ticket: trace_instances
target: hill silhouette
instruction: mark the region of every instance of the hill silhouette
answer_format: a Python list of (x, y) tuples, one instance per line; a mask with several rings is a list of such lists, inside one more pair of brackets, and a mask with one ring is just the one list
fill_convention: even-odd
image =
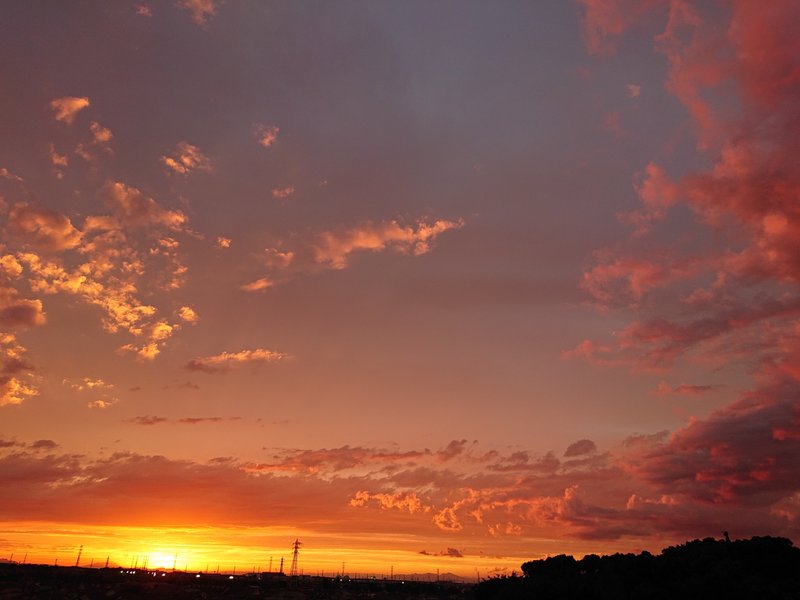
[(718, 540), (708, 538), (666, 548), (658, 556), (645, 551), (640, 554), (588, 555), (579, 560), (571, 556), (563, 555), (526, 562), (521, 567), (523, 574), (494, 578), (481, 582), (476, 589), (477, 600), (502, 599), (506, 600), (525, 599), (548, 600), (574, 599), (655, 600), (682, 599), (800, 599), (800, 551), (789, 539), (777, 537), (754, 537), (748, 540)]

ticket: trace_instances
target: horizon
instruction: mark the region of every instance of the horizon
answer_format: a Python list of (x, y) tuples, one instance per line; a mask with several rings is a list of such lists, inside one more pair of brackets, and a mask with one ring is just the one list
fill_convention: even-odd
[(0, 48), (0, 127), (0, 487), (0, 557), (27, 553), (47, 564), (76, 555), (182, 557), (187, 565), (266, 565), (270, 557), (291, 559), (291, 543), (299, 537), (306, 571), (449, 572), (466, 578), (517, 571), (522, 562), (548, 556), (653, 552), (688, 539), (769, 535), (797, 540), (800, 527), (800, 79), (799, 4), (776, 0), (767, 12), (744, 0), (695, 5), (684, 0), (552, 0), (534, 3), (356, 1), (319, 6), (285, 0), (102, 1), (16, 4), (5, 7)]

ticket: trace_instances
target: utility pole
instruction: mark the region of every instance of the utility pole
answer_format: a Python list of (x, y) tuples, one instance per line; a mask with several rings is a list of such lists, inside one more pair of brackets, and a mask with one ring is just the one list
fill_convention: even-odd
[(75, 566), (78, 567), (80, 563), (81, 556), (83, 548), (83, 545), (81, 545), (79, 549), (79, 550), (76, 561)]

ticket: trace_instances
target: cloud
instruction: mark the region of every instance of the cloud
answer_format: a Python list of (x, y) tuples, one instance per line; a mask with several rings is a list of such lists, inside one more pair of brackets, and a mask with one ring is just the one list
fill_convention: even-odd
[(148, 416), (140, 416), (125, 420), (136, 425), (149, 426), (157, 425), (169, 423), (184, 425), (195, 425), (209, 423), (215, 423), (237, 421), (241, 420), (241, 417), (221, 417), (217, 416), (211, 417), (186, 417), (175, 419), (171, 419), (164, 417), (146, 415)]
[(32, 385), (26, 383), (18, 378), (0, 374), (0, 407), (4, 406), (21, 404), (26, 400), (35, 396), (39, 393), (38, 389)]
[(192, 172), (197, 171), (212, 171), (211, 161), (198, 147), (186, 142), (179, 142), (171, 155), (165, 155), (161, 156), (161, 162), (175, 172), (184, 175), (188, 175)]
[(230, 248), (232, 240), (230, 238), (224, 237), (217, 237), (216, 240), (216, 246), (221, 249), (225, 249)]
[(634, 99), (639, 98), (641, 91), (641, 86), (636, 84), (626, 84), (625, 89), (626, 87), (626, 93), (629, 98)]
[(177, 0), (176, 5), (180, 8), (189, 11), (192, 16), (192, 20), (198, 25), (202, 27), (206, 27), (209, 20), (215, 16), (220, 0)]
[(441, 556), (457, 558), (461, 558), (465, 555), (459, 550), (454, 548), (449, 547), (444, 550), (437, 552), (429, 552), (425, 550), (420, 551), (419, 554), (429, 556)]
[[(631, 454), (620, 463), (635, 482), (654, 488), (651, 494), (631, 494), (625, 511), (606, 513), (604, 526), (598, 520), (591, 534), (622, 532), (656, 526), (666, 531), (692, 531), (731, 521), (779, 528), (776, 519), (797, 520), (798, 418), (796, 403), (800, 378), (800, 310), (800, 213), (795, 209), (800, 180), (796, 166), (797, 147), (799, 68), (793, 24), (800, 16), (797, 3), (778, 0), (764, 13), (745, 0), (735, 0), (722, 14), (701, 3), (678, 0), (644, 3), (638, 9), (625, 0), (585, 0), (587, 41), (591, 53), (609, 50), (608, 44), (641, 21), (646, 11), (664, 21), (663, 31), (654, 38), (654, 48), (667, 60), (667, 89), (682, 103), (695, 131), (698, 152), (709, 166), (671, 177), (652, 161), (634, 183), (642, 208), (620, 218), (636, 228), (630, 241), (596, 255), (597, 263), (584, 274), (584, 288), (605, 306), (635, 312), (628, 325), (616, 331), (614, 344), (585, 340), (569, 354), (581, 355), (600, 366), (652, 367), (666, 372), (678, 361), (742, 368), (755, 375), (753, 389), (704, 418), (693, 418), (670, 436), (632, 436), (622, 444)], [(679, 206), (695, 219), (679, 242), (685, 256), (663, 250), (663, 241), (675, 233), (663, 220)], [(655, 392), (661, 395), (696, 395), (710, 392), (720, 386), (682, 384), (674, 386), (662, 380)]]
[(628, 459), (628, 467), (631, 472), (673, 495), (684, 495), (696, 501), (716, 503), (756, 503), (763, 506), (800, 493), (800, 412), (796, 400), (800, 387), (796, 381), (786, 381), (746, 394), (739, 400), (714, 412), (706, 419), (694, 419), (685, 427), (676, 431), (666, 442), (645, 448)]
[(51, 108), (54, 113), (54, 118), (59, 121), (71, 126), (78, 112), (90, 106), (89, 98), (85, 97), (63, 97), (52, 100), (50, 104)]
[(255, 127), (255, 135), (260, 145), (267, 148), (276, 143), (280, 129), (276, 126), (268, 126), (261, 124), (257, 124)]
[(377, 223), (367, 222), (357, 227), (339, 232), (328, 231), (320, 234), (314, 246), (314, 257), (316, 262), (338, 270), (346, 267), (351, 254), (358, 251), (380, 251), (390, 248), (400, 253), (410, 253), (416, 255), (426, 254), (430, 249), (431, 244), (438, 236), (446, 231), (463, 227), (463, 221), (438, 220), (431, 222), (420, 220), (413, 225), (402, 225), (397, 221), (393, 220)]
[(55, 253), (75, 248), (81, 243), (82, 234), (73, 225), (71, 221), (67, 216), (46, 208), (20, 203), (12, 206), (8, 220), (8, 227), (12, 234), (28, 244), (39, 250)]
[(58, 447), (60, 445), (52, 440), (46, 439), (41, 439), (31, 443), (31, 444), (28, 446), (34, 450), (52, 450)]
[(39, 391), (33, 384), (26, 381), (33, 378), (33, 367), (25, 358), (26, 349), (18, 342), (15, 335), (0, 331), (0, 407), (21, 404), (26, 400), (38, 395)]
[(63, 168), (66, 168), (69, 164), (69, 159), (67, 155), (60, 154), (56, 151), (54, 143), (50, 143), (48, 147), (48, 153), (51, 163), (54, 167), (54, 171), (57, 177), (59, 178), (63, 177)]
[(93, 139), (93, 144), (103, 147), (108, 151), (110, 150), (109, 145), (113, 138), (113, 134), (110, 129), (104, 127), (94, 120), (90, 124), (90, 129)]
[[(765, 526), (777, 534), (792, 530), (786, 519), (768, 511), (773, 506), (789, 511), (781, 493), (769, 498), (754, 497), (756, 502), (710, 504), (682, 491), (659, 493), (660, 482), (649, 479), (657, 464), (649, 465), (665, 452), (663, 440), (628, 447), (623, 469), (613, 463), (562, 467), (551, 473), (484, 473), (481, 462), (442, 463), (428, 450), (384, 451), (375, 448), (287, 451), (284, 457), (309, 464), (328, 464), (323, 469), (262, 467), (225, 458), (203, 463), (123, 452), (97, 459), (52, 451), (34, 452), (23, 443), (0, 448), (0, 486), (13, 486), (16, 494), (0, 496), (0, 511), (9, 518), (46, 520), (70, 519), (70, 523), (122, 523), (129, 526), (139, 523), (180, 525), (203, 522), (211, 526), (222, 523), (260, 526), (268, 515), (272, 524), (297, 527), (297, 522), (312, 530), (352, 534), (359, 531), (395, 533), (400, 528), (409, 535), (459, 535), (476, 541), (506, 535), (527, 539), (580, 540), (617, 540), (636, 537), (606, 548), (623, 548), (669, 537), (716, 532), (727, 519), (746, 524), (739, 535), (762, 531)], [(181, 419), (147, 416), (128, 421), (141, 425), (222, 423), (219, 417), (188, 417)], [(346, 465), (366, 462), (367, 468), (357, 469)], [(448, 549), (439, 555), (459, 557)], [(783, 483), (786, 488), (796, 485), (790, 480)]]
[(294, 194), (295, 192), (295, 188), (290, 186), (285, 187), (272, 189), (271, 194), (274, 199), (285, 199)]
[(211, 356), (196, 358), (190, 361), (186, 366), (189, 370), (204, 372), (210, 374), (223, 373), (243, 364), (260, 364), (276, 362), (288, 358), (288, 355), (279, 352), (259, 348), (252, 350), (243, 350), (231, 353), (225, 352)]
[(144, 4), (140, 4), (135, 6), (135, 11), (138, 16), (147, 17), (152, 17), (152, 10), (150, 6)]
[(703, 395), (720, 388), (720, 385), (701, 385), (681, 384), (673, 387), (667, 382), (662, 380), (658, 385), (655, 391), (656, 395), (663, 396), (673, 395), (690, 396)]
[(381, 510), (391, 509), (395, 509), (413, 514), (421, 511), (426, 512), (430, 511), (430, 507), (424, 505), (417, 495), (414, 493), (401, 492), (392, 494), (383, 493), (371, 494), (365, 491), (358, 491), (350, 500), (350, 505), (356, 507), (363, 507), (373, 501)]
[(594, 453), (597, 449), (595, 442), (588, 439), (581, 439), (569, 445), (564, 454), (565, 457), (574, 457)]
[(284, 269), (289, 267), (295, 259), (295, 253), (291, 251), (282, 251), (276, 248), (267, 248), (264, 252), (264, 262), (269, 268), (278, 269)]
[(15, 286), (15, 281), (21, 278), (23, 272), (23, 268), (19, 261), (12, 255), (1, 255), (0, 260), (0, 327), (30, 327), (45, 324), (46, 316), (43, 309), (43, 303), (38, 299), (23, 299)]
[[(121, 351), (130, 352), (142, 360), (154, 360), (172, 334), (197, 317), (183, 308), (178, 313), (179, 323), (171, 323), (159, 316), (157, 307), (140, 301), (140, 294), (155, 291), (171, 291), (182, 286), (188, 270), (182, 261), (180, 234), (186, 233), (186, 216), (180, 211), (167, 209), (138, 189), (120, 182), (107, 181), (99, 192), (112, 214), (89, 215), (85, 218), (82, 229), (78, 229), (67, 216), (49, 210), (22, 204), (14, 205), (9, 214), (8, 230), (29, 248), (11, 257), (20, 265), (24, 265), (26, 283), (36, 292), (47, 294), (68, 293), (102, 309), (102, 326), (111, 333), (127, 332), (136, 339), (121, 346)], [(6, 302), (6, 322), (13, 318), (19, 321), (27, 315), (29, 325), (42, 322), (43, 314), (40, 300), (22, 300), (16, 297), (18, 307)], [(11, 286), (5, 285), (5, 299), (15, 298)], [(38, 252), (46, 252), (56, 256), (44, 256)]]
[(83, 391), (110, 390), (114, 388), (113, 384), (110, 384), (101, 379), (94, 379), (86, 377), (77, 381), (66, 379), (62, 380), (62, 384), (67, 386), (76, 391), (83, 392)]
[[(165, 209), (152, 198), (148, 197), (138, 189), (120, 182), (109, 181), (103, 187), (102, 192), (108, 204), (122, 224), (134, 227), (155, 226), (162, 226), (174, 230), (179, 230), (187, 221), (187, 217), (181, 211)], [(98, 221), (92, 221), (98, 228), (113, 227), (114, 223), (109, 224)]]
[(273, 286), (273, 282), (266, 278), (262, 278), (240, 286), (242, 290), (250, 292), (260, 291), (264, 290)]
[(186, 417), (175, 420), (178, 424), (186, 424), (191, 425), (207, 423), (216, 423), (228, 421), (237, 421), (242, 419), (239, 417), (226, 417), (228, 418), (220, 417)]
[(136, 425), (147, 426), (151, 426), (159, 424), (168, 422), (169, 420), (164, 417), (147, 415), (145, 416), (139, 416), (128, 419), (125, 421)]
[(188, 306), (183, 306), (178, 310), (178, 315), (181, 320), (187, 323), (194, 324), (199, 321), (199, 317), (195, 310)]
[(88, 402), (86, 406), (91, 409), (106, 409), (110, 407), (119, 402), (119, 400), (115, 398), (110, 398), (108, 399), (99, 399), (92, 401)]
[(24, 182), (23, 178), (11, 172), (7, 168), (3, 167), (0, 170), (0, 177), (7, 180), (20, 184)]

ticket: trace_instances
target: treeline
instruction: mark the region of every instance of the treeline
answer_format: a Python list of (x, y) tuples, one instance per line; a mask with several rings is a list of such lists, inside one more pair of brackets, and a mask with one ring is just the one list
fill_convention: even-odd
[(794, 547), (790, 539), (776, 537), (755, 537), (748, 540), (727, 541), (708, 538), (666, 548), (658, 556), (645, 551), (640, 554), (588, 555), (580, 560), (564, 555), (526, 562), (521, 567), (523, 574), (494, 578), (481, 582), (476, 589), (476, 597), (480, 600), (500, 599), (507, 600), (525, 599), (544, 600), (577, 599), (651, 600), (698, 599), (800, 599), (800, 549)]

